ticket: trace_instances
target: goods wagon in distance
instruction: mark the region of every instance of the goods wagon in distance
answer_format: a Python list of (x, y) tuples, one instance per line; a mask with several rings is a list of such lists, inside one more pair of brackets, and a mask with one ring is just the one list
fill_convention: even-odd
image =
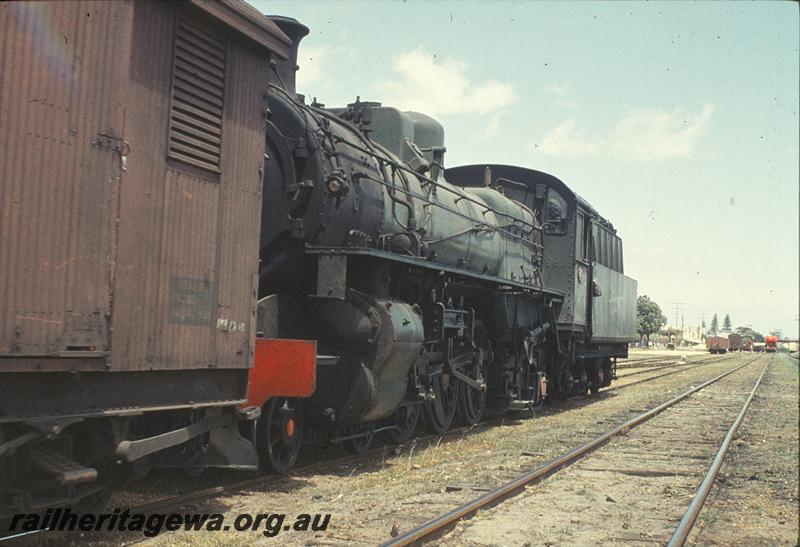
[(706, 346), (710, 353), (727, 353), (729, 345), (729, 341), (727, 337), (723, 336), (714, 335), (710, 335), (706, 337)]
[(727, 349), (730, 351), (741, 351), (743, 348), (743, 337), (736, 333), (732, 333), (728, 335), (729, 348)]

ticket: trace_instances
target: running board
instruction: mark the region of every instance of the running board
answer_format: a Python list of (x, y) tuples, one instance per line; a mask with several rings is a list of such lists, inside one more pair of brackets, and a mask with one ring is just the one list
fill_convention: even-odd
[(50, 474), (55, 476), (58, 483), (64, 485), (75, 484), (95, 481), (98, 477), (98, 473), (96, 469), (83, 466), (58, 452), (42, 446), (38, 446), (32, 450), (31, 457), (31, 462), (38, 468)]

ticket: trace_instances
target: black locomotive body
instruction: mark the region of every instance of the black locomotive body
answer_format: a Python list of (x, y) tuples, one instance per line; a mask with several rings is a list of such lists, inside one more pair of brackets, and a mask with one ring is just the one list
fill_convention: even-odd
[(559, 218), (562, 222), (546, 224), (543, 238), (544, 256), (542, 274), (545, 286), (563, 293), (564, 298), (557, 321), (558, 335), (558, 351), (567, 365), (553, 372), (552, 381), (558, 383), (557, 390), (562, 392), (581, 391), (587, 383), (594, 389), (608, 385), (614, 374), (613, 365), (615, 359), (628, 357), (628, 343), (635, 340), (636, 319), (635, 306), (637, 285), (635, 280), (624, 275), (622, 242), (612, 224), (604, 218), (586, 201), (576, 194), (562, 181), (549, 174), (526, 168), (504, 165), (471, 165), (446, 169), (446, 177), (460, 185), (473, 186), (482, 184), (486, 173), (490, 173), (508, 196), (525, 204), (535, 205), (538, 196), (547, 195), (546, 215)]
[[(410, 434), (420, 413), (433, 431), (445, 432), (457, 417), (469, 424), (479, 420), (487, 406), (498, 410), (535, 406), (548, 396), (592, 391), (611, 383), (613, 358), (627, 356), (627, 343), (631, 338), (636, 283), (621, 274), (621, 246), (610, 224), (554, 177), (530, 170), (501, 166), (480, 166), (443, 170), (444, 136), (441, 126), (430, 117), (357, 100), (345, 108), (327, 109), (296, 96), (293, 59), (275, 64), (276, 83), (270, 87), (269, 162), (265, 176), (261, 249), (261, 295), (273, 321), (267, 335), (317, 339), (322, 352), (336, 356), (331, 365), (319, 367), (319, 390), (306, 405), (308, 417), (319, 426), (348, 432), (344, 437), (369, 436), (377, 423), (399, 440)], [(309, 30), (292, 19), (272, 18), (297, 45)], [(599, 298), (614, 304), (598, 307)]]

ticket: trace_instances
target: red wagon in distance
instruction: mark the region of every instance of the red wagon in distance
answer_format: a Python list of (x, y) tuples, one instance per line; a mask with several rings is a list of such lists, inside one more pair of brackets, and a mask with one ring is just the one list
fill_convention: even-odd
[(717, 353), (722, 354), (727, 352), (729, 347), (729, 341), (727, 337), (715, 335), (711, 335), (706, 337), (706, 346), (710, 353)]

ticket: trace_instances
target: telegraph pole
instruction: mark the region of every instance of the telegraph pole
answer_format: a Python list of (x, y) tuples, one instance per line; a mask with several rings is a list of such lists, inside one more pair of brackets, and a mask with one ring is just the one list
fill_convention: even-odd
[(683, 307), (685, 303), (678, 301), (670, 303), (674, 306), (675, 314), (675, 321), (674, 325), (676, 329), (677, 328), (679, 315), (682, 310), (683, 312)]

